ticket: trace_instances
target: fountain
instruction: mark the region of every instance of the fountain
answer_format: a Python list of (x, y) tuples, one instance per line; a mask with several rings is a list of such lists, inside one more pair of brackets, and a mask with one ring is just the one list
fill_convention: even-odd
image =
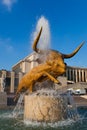
[[(55, 90), (54, 85), (57, 84), (58, 84), (61, 89), (62, 85), (62, 84), (57, 77), (64, 74), (66, 71), (66, 64), (64, 63), (64, 59), (73, 57), (79, 50), (82, 46), (84, 42), (74, 51), (70, 54), (63, 54), (55, 50), (46, 49), (38, 48), (38, 46), (37, 45), (44, 28), (41, 25), (40, 30), (34, 41), (33, 45), (33, 49), (36, 53), (36, 55), (38, 54), (38, 60), (40, 64), (32, 69), (31, 70), (31, 71), (24, 75), (19, 84), (16, 94), (17, 95), (23, 91), (27, 93), (24, 96), (24, 121), (34, 121), (52, 123), (50, 122), (54, 123), (63, 120), (68, 119), (68, 113), (71, 117), (69, 118), (72, 118), (76, 120), (78, 117), (78, 115), (73, 104), (71, 104), (71, 100), (70, 95), (66, 96), (61, 96), (59, 92), (60, 91)], [(68, 104), (69, 101), (69, 106)], [(69, 113), (70, 111), (70, 115)]]
[[(6, 114), (1, 111), (0, 116), (0, 128), (6, 130), (10, 129), (11, 130), (17, 130), (22, 129), (20, 130), (29, 129), (33, 129), (33, 130), (37, 129), (39, 130), (45, 128), (48, 130), (50, 130), (50, 127), (55, 130), (57, 127), (57, 130), (65, 130), (70, 129), (81, 130), (87, 128), (87, 120), (84, 120), (84, 117), (80, 118), (80, 115), (79, 115), (72, 96), (70, 93), (62, 94), (65, 92), (63, 87), (67, 85), (65, 77), (61, 77), (60, 75), (64, 73), (66, 70), (66, 65), (63, 58), (69, 58), (75, 55), (81, 47), (83, 43), (72, 53), (68, 55), (62, 54), (57, 51), (53, 50), (50, 50), (47, 48), (45, 46), (43, 50), (41, 47), (37, 48), (37, 44), (40, 38), (41, 33), (42, 31), (42, 27), (41, 29), (39, 28), (40, 31), (34, 42), (33, 46), (33, 50), (36, 51), (36, 54), (38, 58), (37, 60), (41, 64), (35, 67), (21, 79), (16, 94), (20, 94), (17, 104), (14, 109), (10, 114), (6, 113)], [(40, 20), (40, 24), (43, 24), (42, 20), (44, 19), (43, 16)], [(47, 38), (45, 37), (46, 38), (42, 38), (42, 42)], [(43, 30), (44, 29), (43, 25), (38, 25), (39, 27), (43, 26)], [(45, 26), (48, 26), (47, 20)], [(51, 41), (49, 37), (47, 41)], [(86, 116), (87, 114), (85, 114), (85, 118)], [(50, 36), (50, 35), (51, 34), (47, 35)], [(16, 96), (15, 99), (17, 98)]]

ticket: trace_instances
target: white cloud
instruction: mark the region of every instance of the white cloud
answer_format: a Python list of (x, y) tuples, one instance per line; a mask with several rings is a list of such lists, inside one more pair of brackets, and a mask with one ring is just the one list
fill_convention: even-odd
[(10, 11), (11, 11), (13, 4), (17, 2), (17, 0), (2, 0), (2, 4), (6, 6), (9, 12)]

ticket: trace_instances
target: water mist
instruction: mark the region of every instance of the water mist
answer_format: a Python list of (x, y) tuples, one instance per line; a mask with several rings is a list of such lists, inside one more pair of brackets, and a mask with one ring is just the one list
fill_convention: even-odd
[(50, 28), (49, 21), (43, 16), (41, 16), (38, 20), (37, 22), (35, 31), (33, 33), (33, 42), (34, 40), (35, 39), (37, 35), (40, 30), (41, 26), (43, 28), (41, 36), (39, 41), (38, 46), (40, 49), (49, 49), (50, 47), (50, 37), (51, 39), (50, 32)]

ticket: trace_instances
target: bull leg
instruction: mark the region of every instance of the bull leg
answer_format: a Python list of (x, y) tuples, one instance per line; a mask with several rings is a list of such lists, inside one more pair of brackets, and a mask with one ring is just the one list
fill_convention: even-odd
[(36, 74), (37, 80), (42, 76), (45, 75), (51, 80), (56, 83), (61, 83), (51, 75), (45, 71), (41, 72), (38, 76)]
[(33, 78), (30, 85), (29, 86), (29, 92), (32, 93), (32, 89), (34, 84), (41, 76), (46, 75), (49, 79), (58, 84), (59, 83), (61, 83), (51, 75), (45, 71), (44, 71), (40, 73), (39, 73), (33, 77), (35, 77), (34, 81), (33, 82)]
[(29, 92), (32, 93), (32, 89), (33, 85), (31, 84), (29, 87)]
[(47, 75), (49, 79), (53, 81), (53, 82), (59, 84), (57, 83), (61, 83), (51, 75), (45, 71), (43, 73)]

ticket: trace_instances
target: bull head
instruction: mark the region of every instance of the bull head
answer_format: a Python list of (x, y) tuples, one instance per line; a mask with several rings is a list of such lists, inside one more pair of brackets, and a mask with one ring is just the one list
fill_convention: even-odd
[[(62, 55), (63, 58), (67, 59), (67, 58), (70, 58), (74, 56), (80, 49), (82, 47), (85, 42), (83, 42), (71, 53), (70, 54), (63, 54), (63, 53), (60, 53)], [(39, 48), (37, 48), (37, 45), (41, 35), (41, 32), (42, 32), (42, 26), (34, 42), (32, 47), (35, 52), (40, 53), (41, 51)], [(58, 53), (59, 53), (59, 52)]]

